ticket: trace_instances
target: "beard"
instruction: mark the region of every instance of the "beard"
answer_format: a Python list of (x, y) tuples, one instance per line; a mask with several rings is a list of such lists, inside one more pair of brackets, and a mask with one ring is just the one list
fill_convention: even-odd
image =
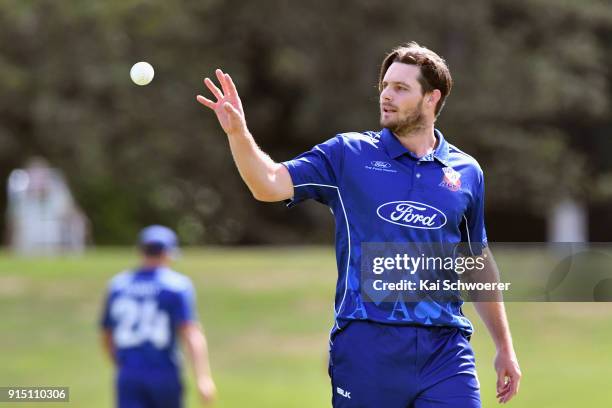
[(381, 114), (380, 123), (381, 127), (386, 127), (394, 133), (398, 135), (408, 134), (416, 130), (424, 127), (424, 116), (422, 111), (423, 99), (422, 97), (421, 99), (415, 108), (405, 113), (396, 112), (396, 118), (390, 119), (384, 119), (382, 112)]

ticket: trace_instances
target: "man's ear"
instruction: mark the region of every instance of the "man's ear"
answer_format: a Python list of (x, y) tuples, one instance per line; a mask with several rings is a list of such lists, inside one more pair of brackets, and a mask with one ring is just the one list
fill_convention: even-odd
[(435, 105), (433, 106), (437, 105), (437, 104), (441, 97), (441, 93), (440, 90), (436, 89), (434, 89), (434, 90), (430, 92), (428, 97), (427, 100), (428, 104)]
[(439, 89), (434, 89), (433, 91), (429, 92), (429, 93), (425, 99), (427, 101), (427, 105), (431, 107), (435, 110), (438, 105), (438, 101), (442, 98), (442, 91), (441, 93)]

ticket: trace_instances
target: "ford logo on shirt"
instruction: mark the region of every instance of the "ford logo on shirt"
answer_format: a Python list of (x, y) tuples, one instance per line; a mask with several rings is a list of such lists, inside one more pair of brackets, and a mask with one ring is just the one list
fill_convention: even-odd
[(382, 168), (387, 168), (391, 167), (391, 164), (387, 162), (383, 161), (372, 161), (371, 164), (373, 167)]
[(447, 223), (447, 217), (441, 210), (429, 205), (412, 201), (394, 201), (380, 205), (377, 209), (377, 215), (385, 221), (398, 225), (412, 228), (423, 229), (439, 229)]

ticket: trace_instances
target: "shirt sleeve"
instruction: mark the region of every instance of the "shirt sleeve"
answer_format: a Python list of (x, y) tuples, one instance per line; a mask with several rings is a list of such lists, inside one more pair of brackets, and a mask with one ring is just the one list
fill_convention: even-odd
[(292, 206), (302, 201), (309, 199), (313, 199), (329, 206), (330, 201), (337, 197), (339, 176), (343, 158), (343, 138), (339, 135), (316, 146), (311, 150), (302, 154), (294, 159), (282, 163), (288, 170), (292, 179), (294, 190), (294, 197), (286, 202), (288, 206)]
[(478, 178), (471, 202), (464, 216), (461, 229), (462, 241), (468, 243), (469, 250), (472, 255), (481, 255), (483, 250), (488, 245), (484, 217), (484, 177), (482, 171), (479, 171)]
[(192, 283), (189, 282), (186, 288), (178, 292), (178, 302), (175, 316), (177, 325), (179, 325), (190, 322), (193, 322), (197, 320), (196, 311), (196, 306), (195, 291)]

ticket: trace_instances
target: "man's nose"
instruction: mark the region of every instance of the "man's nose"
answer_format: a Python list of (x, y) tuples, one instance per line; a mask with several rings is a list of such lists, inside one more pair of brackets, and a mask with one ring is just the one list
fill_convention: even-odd
[(392, 100), (390, 93), (389, 94), (388, 90), (384, 90), (381, 92), (380, 99), (382, 101), (388, 102)]

